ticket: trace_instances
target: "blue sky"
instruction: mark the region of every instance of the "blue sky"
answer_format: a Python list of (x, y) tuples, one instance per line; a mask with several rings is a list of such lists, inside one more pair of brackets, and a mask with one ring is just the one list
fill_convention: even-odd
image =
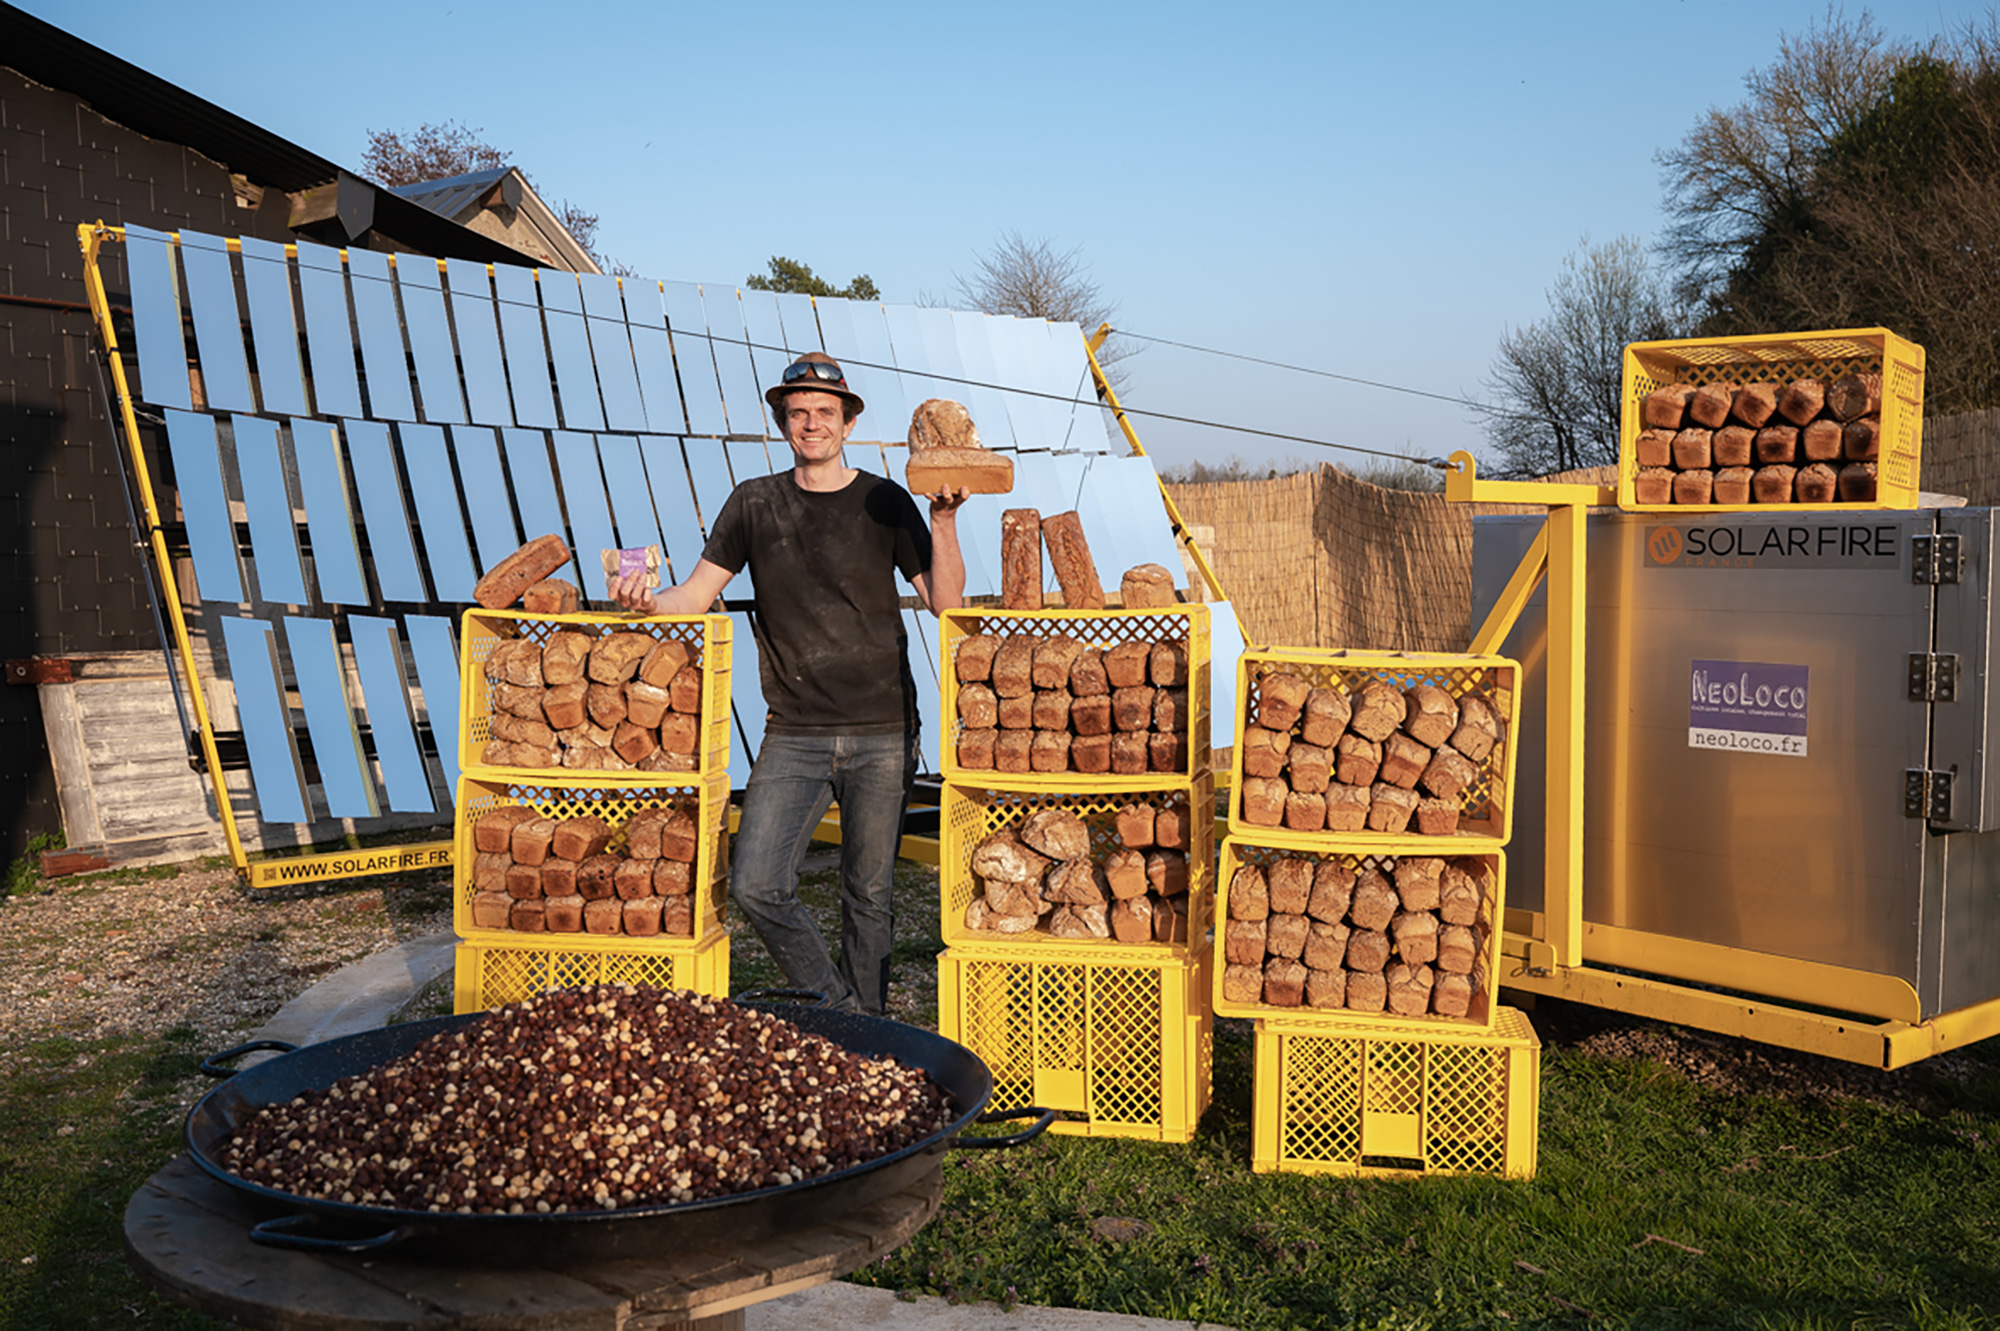
[[(510, 151), (543, 189), (601, 214), (600, 248), (652, 277), (739, 281), (782, 253), (839, 282), (866, 271), (892, 302), (945, 294), (1004, 230), (1080, 249), (1127, 330), (1444, 394), (1481, 396), (1498, 336), (1545, 313), (1544, 289), (1581, 238), (1659, 235), (1657, 149), (1677, 143), (1706, 108), (1740, 101), (1744, 74), (1774, 58), (1780, 32), (1800, 32), (1826, 8), (1806, 0), (1692, 0), (1657, 4), (949, 5), (538, 4), (355, 0), (336, 12), (257, 3), (20, 0), (26, 9), (335, 161), (358, 168), (368, 131), (454, 117)], [(1155, 346), (1130, 361), (1132, 406), (1423, 456), (1481, 445), (1478, 425), (1452, 405)], [(1356, 459), (1308, 446), (1142, 420), (1141, 437), (1164, 465), (1201, 457)], [(1871, 6), (1890, 36), (1927, 39), (1984, 13), (1983, 6), (1931, 2)]]

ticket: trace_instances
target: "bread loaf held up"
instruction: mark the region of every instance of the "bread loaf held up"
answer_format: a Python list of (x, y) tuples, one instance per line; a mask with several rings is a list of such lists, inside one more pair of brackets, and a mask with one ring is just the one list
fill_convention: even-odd
[(907, 488), (914, 495), (933, 495), (945, 489), (965, 489), (976, 494), (1006, 494), (1014, 488), (1014, 469), (1011, 457), (990, 451), (981, 445), (977, 430), (964, 405), (950, 399), (930, 399), (920, 404), (912, 415), (908, 437), (909, 455), (906, 471)]

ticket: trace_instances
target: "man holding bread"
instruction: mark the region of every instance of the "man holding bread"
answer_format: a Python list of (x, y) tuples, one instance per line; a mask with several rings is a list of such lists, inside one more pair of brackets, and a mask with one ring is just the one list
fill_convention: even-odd
[[(893, 869), (917, 764), (919, 720), (896, 578), (899, 570), (934, 614), (960, 605), (965, 579), (955, 517), (968, 492), (945, 489), (929, 497), (928, 527), (909, 493), (894, 481), (845, 465), (842, 450), (864, 405), (833, 358), (814, 351), (793, 363), (765, 396), (794, 455), (792, 469), (738, 484), (715, 518), (700, 561), (679, 584), (649, 595), (640, 575), (610, 578), (609, 589), (618, 605), (649, 614), (702, 614), (747, 564), (759, 605), (753, 621), (768, 720), (744, 799), (731, 876), (736, 900), (792, 986), (824, 993), (833, 1007), (880, 1014), (886, 1006), (893, 927)], [(835, 800), (841, 809), (841, 946), (838, 964), (797, 895), (798, 874), (814, 829)]]

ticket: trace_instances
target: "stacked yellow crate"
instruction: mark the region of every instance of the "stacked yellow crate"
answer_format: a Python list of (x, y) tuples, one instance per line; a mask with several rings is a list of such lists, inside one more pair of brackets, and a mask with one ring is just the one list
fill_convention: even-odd
[[(1190, 1139), (1210, 1098), (1212, 1023), (1207, 997), (1208, 935), (1213, 917), (1213, 779), (1209, 766), (1209, 638), (1206, 606), (1187, 605), (1129, 610), (950, 611), (942, 619), (944, 777), (941, 858), (940, 1030), (979, 1054), (994, 1072), (994, 1108), (1036, 1105), (1066, 1112), (1055, 1131), (1181, 1142)], [(1032, 657), (1045, 645), (1039, 682)], [(1024, 867), (1002, 875), (1002, 861)]]
[(1518, 715), (1519, 667), (1504, 658), (1279, 648), (1247, 650), (1239, 662), (1228, 824), (1219, 864), (1212, 980), (1215, 1012), (1257, 1021), (1253, 1146), (1255, 1168), (1320, 1172), (1533, 1174), (1539, 1047), (1524, 1017), (1498, 1005), (1498, 952)]
[[(454, 922), (458, 936), (455, 1011), (477, 1011), (552, 989), (606, 982), (642, 983), (728, 994), (728, 939), (721, 918), (727, 851), (731, 622), (723, 615), (635, 618), (589, 615), (536, 615), (473, 609), (462, 619), (461, 773), (455, 811)], [(550, 863), (549, 824), (567, 828), (589, 857), (557, 863), (566, 892), (558, 899), (541, 895)], [(593, 671), (592, 657), (616, 638), (618, 664)], [(566, 658), (563, 685), (545, 684), (542, 669)]]

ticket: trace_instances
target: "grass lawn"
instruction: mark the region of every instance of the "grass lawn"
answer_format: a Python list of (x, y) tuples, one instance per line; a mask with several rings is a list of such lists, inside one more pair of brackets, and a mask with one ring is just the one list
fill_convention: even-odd
[[(1254, 1327), (1458, 1328), (1533, 1325), (1632, 1327), (1970, 1328), (2000, 1326), (2000, 1050), (1994, 1041), (1951, 1059), (1948, 1076), (1921, 1065), (1882, 1080), (1912, 1094), (1857, 1096), (1785, 1082), (1772, 1092), (1711, 1084), (1675, 1063), (1574, 1038), (1591, 1024), (1555, 1005), (1535, 1014), (1545, 1038), (1538, 1177), (1530, 1183), (1464, 1178), (1393, 1181), (1254, 1174), (1248, 1165), (1252, 1042), (1248, 1023), (1217, 1023), (1214, 1104), (1190, 1145), (1049, 1137), (1025, 1149), (950, 1156), (944, 1211), (909, 1245), (855, 1278), (884, 1288), (970, 1300), (1079, 1307)], [(178, 1149), (179, 1106), (201, 1049), (186, 1028), (155, 1037), (10, 1045), (0, 1082), (0, 1328), (213, 1326), (152, 1296), (124, 1266), (119, 1223), (129, 1194)], [(935, 1024), (936, 887), (930, 872), (908, 865), (900, 877), (895, 1016)], [(738, 991), (782, 981), (747, 930), (733, 939), (732, 984)], [(806, 885), (807, 900), (829, 925), (836, 914), (831, 873), (819, 872)]]

